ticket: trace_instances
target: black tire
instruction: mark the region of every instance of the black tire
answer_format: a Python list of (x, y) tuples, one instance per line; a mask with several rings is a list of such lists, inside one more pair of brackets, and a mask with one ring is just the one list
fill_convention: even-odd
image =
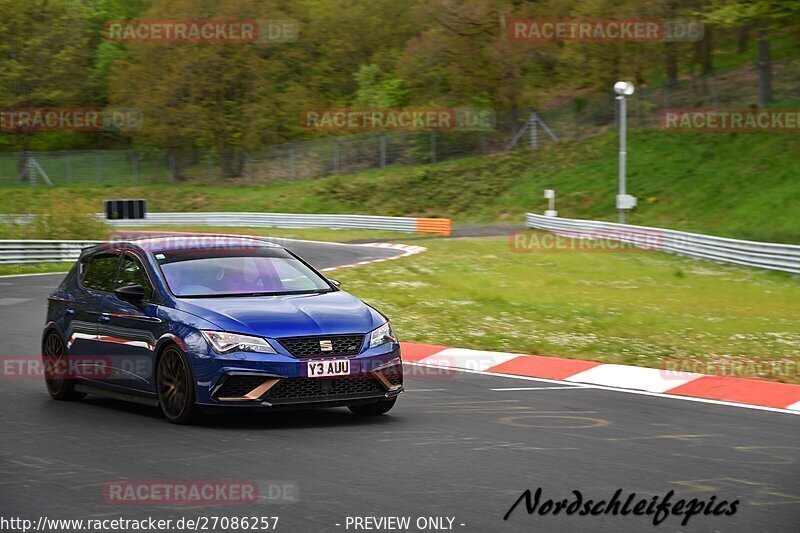
[(75, 381), (68, 378), (69, 368), (67, 349), (64, 342), (56, 332), (52, 331), (44, 338), (42, 349), (42, 356), (45, 372), (45, 381), (48, 392), (53, 399), (64, 401), (80, 400), (85, 397), (85, 393), (74, 391)]
[(156, 380), (159, 403), (162, 412), (169, 422), (177, 424), (190, 424), (199, 421), (202, 417), (202, 412), (195, 402), (195, 393), (192, 375), (188, 360), (185, 354), (176, 345), (168, 345), (163, 351), (158, 362), (156, 374)]
[(392, 398), (388, 400), (382, 400), (375, 403), (365, 404), (357, 404), (348, 406), (348, 408), (353, 414), (361, 416), (375, 416), (384, 414), (391, 410), (396, 401), (396, 398)]

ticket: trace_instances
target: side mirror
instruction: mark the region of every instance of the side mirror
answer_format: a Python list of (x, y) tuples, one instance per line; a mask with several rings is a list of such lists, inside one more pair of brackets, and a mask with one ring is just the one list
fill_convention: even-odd
[(338, 288), (341, 286), (341, 282), (337, 280), (329, 278), (328, 277), (328, 281)]
[(114, 295), (121, 300), (137, 305), (141, 304), (144, 298), (145, 290), (141, 285), (130, 285), (114, 289)]

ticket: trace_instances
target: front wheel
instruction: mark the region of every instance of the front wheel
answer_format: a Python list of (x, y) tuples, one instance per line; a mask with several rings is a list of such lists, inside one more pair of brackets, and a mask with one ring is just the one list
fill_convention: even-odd
[(191, 371), (187, 358), (180, 349), (175, 346), (168, 346), (161, 356), (158, 363), (156, 380), (158, 393), (159, 404), (164, 415), (169, 422), (177, 424), (187, 424), (198, 421), (201, 415), (200, 409), (195, 403), (195, 394)]
[(348, 409), (354, 414), (362, 416), (375, 416), (384, 414), (391, 410), (396, 401), (396, 398), (392, 398), (388, 400), (382, 400), (375, 403), (365, 404), (357, 404), (348, 406)]

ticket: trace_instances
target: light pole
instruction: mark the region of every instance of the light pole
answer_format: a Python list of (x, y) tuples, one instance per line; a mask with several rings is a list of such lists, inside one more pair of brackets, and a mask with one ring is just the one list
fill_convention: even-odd
[(636, 206), (636, 198), (627, 194), (626, 188), (626, 96), (633, 95), (635, 88), (631, 82), (620, 81), (614, 84), (614, 90), (617, 95), (616, 100), (619, 100), (619, 122), (620, 132), (619, 155), (619, 190), (616, 199), (616, 204), (619, 215), (619, 222), (623, 224), (626, 222), (626, 211)]

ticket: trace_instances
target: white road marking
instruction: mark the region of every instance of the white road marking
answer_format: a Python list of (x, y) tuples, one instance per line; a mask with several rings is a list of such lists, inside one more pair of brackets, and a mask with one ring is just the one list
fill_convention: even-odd
[(455, 348), (448, 348), (425, 358), (424, 361), (426, 365), (455, 369), (466, 368), (472, 370), (482, 371), (510, 360), (519, 357), (519, 354), (475, 350)]
[[(578, 383), (574, 383), (576, 388), (595, 388), (593, 389), (656, 397), (674, 400), (686, 401), (735, 407), (779, 413), (795, 415), (800, 415), (800, 411), (738, 403), (734, 402), (668, 394), (629, 389), (625, 389), (600, 385), (586, 385)], [(460, 372), (506, 378), (566, 385), (571, 384), (565, 381), (543, 378), (538, 378), (526, 376), (520, 376), (476, 370), (459, 369), (448, 366), (440, 367), (433, 365), (414, 362), (404, 362), (404, 364), (419, 366), (427, 366), (452, 370)]]
[(628, 388), (658, 393), (662, 393), (704, 376), (701, 374), (665, 371), (660, 369), (612, 364), (602, 364), (565, 378), (565, 381), (604, 385), (622, 388)]
[(493, 388), (488, 390), (495, 391), (526, 391), (549, 390), (558, 390), (581, 389), (585, 389), (594, 388), (590, 386), (588, 387), (562, 386), (553, 386), (551, 387), (522, 387), (500, 388)]

